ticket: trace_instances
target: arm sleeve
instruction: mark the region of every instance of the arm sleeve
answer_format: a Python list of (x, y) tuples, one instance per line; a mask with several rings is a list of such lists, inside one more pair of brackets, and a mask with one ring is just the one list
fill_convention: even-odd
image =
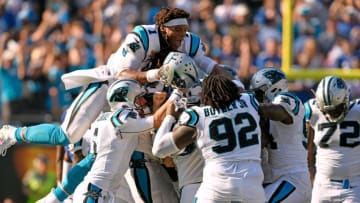
[(173, 139), (173, 135), (170, 131), (175, 121), (174, 117), (170, 115), (167, 115), (164, 120), (157, 132), (155, 136), (152, 151), (153, 155), (159, 157), (159, 158), (163, 158), (170, 155), (175, 153), (179, 150), (176, 145)]
[(194, 60), (200, 69), (202, 69), (205, 73), (210, 74), (214, 68), (217, 63), (215, 61), (208, 57), (203, 54), (204, 55), (201, 55), (197, 54), (194, 59)]
[(304, 111), (304, 107), (300, 99), (293, 95), (291, 94), (283, 93), (278, 95), (274, 98), (274, 99), (272, 103), (274, 104), (281, 105), (293, 118), (297, 116), (300, 113), (298, 112)]
[(189, 55), (193, 57), (194, 60), (198, 66), (203, 71), (208, 74), (210, 74), (217, 63), (213, 60), (210, 58), (206, 56), (206, 48), (204, 44), (198, 35), (192, 33), (188, 36), (191, 38), (190, 42)]
[(126, 129), (133, 132), (127, 132), (130, 133), (144, 133), (149, 132), (155, 128), (153, 127), (154, 123), (153, 116), (149, 116), (149, 117), (133, 119), (132, 118), (127, 120), (126, 127), (127, 125)]

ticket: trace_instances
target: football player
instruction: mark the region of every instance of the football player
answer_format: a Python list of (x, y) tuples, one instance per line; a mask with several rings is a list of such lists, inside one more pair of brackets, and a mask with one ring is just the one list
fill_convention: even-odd
[(296, 96), (288, 91), (288, 87), (287, 80), (283, 72), (278, 68), (265, 67), (256, 72), (252, 77), (250, 83), (250, 90), (253, 91), (260, 102), (260, 115), (265, 124), (262, 129), (263, 133), (265, 150), (267, 150), (268, 155), (267, 159), (269, 168), (267, 168), (269, 173), (265, 173), (265, 179), (267, 183), (265, 186), (266, 198), (266, 202), (272, 203), (276, 202), (301, 203), (309, 202), (311, 197), (311, 189), (310, 178), (307, 163), (307, 153), (302, 143), (304, 139), (305, 125), (304, 120), (305, 110), (302, 101)]
[[(201, 152), (197, 146), (195, 141), (184, 148), (182, 151), (175, 154), (171, 154), (171, 157), (175, 165), (176, 169), (178, 182), (178, 186), (176, 187), (179, 191), (180, 197), (180, 203), (185, 203), (193, 201), (196, 193), (202, 181), (203, 173), (204, 161), (202, 157)], [(156, 135), (154, 139), (154, 143), (152, 149), (152, 153), (156, 156), (162, 158), (168, 156), (162, 152), (167, 149), (166, 143), (162, 143), (162, 135), (170, 131), (178, 125), (178, 123), (168, 123), (168, 125), (164, 124), (161, 130)], [(190, 107), (196, 105), (200, 105), (201, 84), (189, 89), (185, 94), (185, 98), (183, 97), (187, 107)], [(165, 125), (168, 129), (164, 130)]]
[(316, 92), (316, 97), (309, 100), (306, 104), (306, 117), (308, 129), (308, 147), (309, 165), (311, 173), (311, 177), (313, 178), (312, 203), (325, 202), (360, 202), (360, 162), (357, 158), (360, 154), (360, 135), (359, 131), (360, 107), (360, 100), (355, 100), (350, 103), (350, 92), (349, 88), (344, 80), (336, 76), (327, 76), (319, 82)]
[(65, 74), (62, 78), (67, 89), (82, 86), (86, 87), (77, 97), (71, 105), (64, 121), (61, 126), (50, 124), (43, 124), (26, 128), (15, 128), (11, 126), (5, 126), (0, 132), (0, 154), (5, 155), (6, 149), (18, 142), (23, 142), (58, 145), (66, 145), (79, 141), (91, 124), (97, 117), (101, 111), (108, 111), (106, 99), (106, 91), (109, 85), (113, 81), (118, 77), (132, 78), (143, 84), (150, 82), (155, 82), (160, 80), (159, 70), (168, 54), (173, 51), (179, 51), (193, 58), (195, 62), (205, 73), (216, 72), (221, 72), (224, 70), (216, 64), (216, 62), (205, 55), (205, 47), (198, 35), (188, 32), (189, 25), (188, 24), (189, 13), (181, 9), (175, 8), (164, 8), (159, 11), (155, 18), (156, 23), (152, 25), (140, 25), (135, 27), (126, 37), (124, 41), (116, 52), (111, 55), (106, 65), (92, 69), (75, 71), (69, 74)]
[[(196, 66), (191, 58), (186, 55), (179, 53), (175, 53), (175, 55), (180, 54), (182, 57), (174, 57), (174, 55), (169, 55), (172, 59), (165, 63), (167, 68), (163, 70), (162, 74), (168, 75), (162, 79), (164, 84), (171, 85), (176, 88), (176, 84), (181, 84), (185, 88), (191, 87), (197, 84), (197, 75)], [(135, 157), (140, 160), (136, 162), (131, 158), (131, 168), (133, 168), (135, 175), (139, 172), (142, 177), (146, 176), (145, 182), (139, 181), (142, 179), (134, 177), (137, 181), (138, 190), (142, 194), (148, 194), (141, 197), (145, 200), (151, 200), (151, 194), (153, 191), (148, 186), (153, 184), (154, 191), (158, 191), (159, 186), (162, 181), (159, 175), (159, 169), (153, 170), (155, 166), (153, 166), (154, 163), (145, 164), (144, 161), (150, 161), (150, 159), (144, 159), (144, 155), (140, 153), (140, 157)], [(65, 182), (55, 189), (54, 193), (57, 199), (62, 201), (70, 194), (72, 194), (77, 185), (86, 174), (93, 161), (93, 153), (91, 153), (82, 161), (76, 167), (71, 173), (71, 177), (67, 177)], [(144, 152), (148, 148), (151, 154), (151, 142), (147, 139), (139, 139), (141, 142), (136, 145), (137, 149), (143, 149)], [(158, 122), (164, 116), (159, 108), (159, 112), (152, 116), (148, 117), (149, 120), (153, 119)], [(178, 94), (174, 90), (174, 94), (169, 99), (170, 102), (176, 99)], [(137, 136), (137, 138), (142, 137), (148, 138), (150, 136)], [(162, 197), (159, 195), (152, 195), (152, 196), (160, 198)], [(170, 190), (166, 197), (171, 197)], [(141, 104), (147, 104), (144, 99)], [(144, 191), (142, 186), (146, 187), (146, 191)], [(154, 178), (148, 175), (154, 174)], [(88, 169), (86, 170), (78, 170), (79, 169)], [(149, 168), (144, 166), (149, 165)], [(146, 145), (150, 143), (150, 146)]]
[(188, 146), (195, 141), (200, 150), (205, 162), (202, 182), (196, 194), (194, 202), (217, 202), (228, 201), (251, 202), (265, 202), (265, 194), (262, 186), (263, 176), (260, 162), (261, 140), (260, 141), (261, 132), (259, 124), (258, 103), (251, 94), (241, 93), (238, 86), (230, 79), (218, 74), (211, 74), (203, 80), (202, 84), (201, 103), (204, 106), (194, 106), (185, 110), (181, 115), (178, 122), (179, 126), (170, 133), (169, 126), (175, 122), (179, 114), (174, 105), (169, 106), (167, 110), (167, 115), (161, 125), (156, 136), (159, 136), (160, 142), (166, 147), (162, 149), (161, 156), (173, 154)]

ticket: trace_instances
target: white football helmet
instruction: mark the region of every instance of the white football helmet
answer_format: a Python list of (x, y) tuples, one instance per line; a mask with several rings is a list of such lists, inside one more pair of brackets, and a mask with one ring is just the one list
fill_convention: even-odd
[(107, 93), (107, 100), (111, 108), (111, 110), (115, 110), (125, 105), (129, 107), (133, 107), (133, 108), (137, 107), (135, 100), (136, 98), (145, 94), (146, 92), (144, 88), (136, 81), (131, 79), (118, 79), (109, 86)]
[(336, 122), (344, 118), (348, 110), (349, 105), (350, 101), (350, 90), (346, 84), (344, 80), (336, 76), (328, 76), (323, 78), (318, 85), (316, 92), (316, 101), (319, 108), (325, 115), (329, 121)]
[(256, 72), (252, 77), (250, 83), (250, 89), (254, 91), (259, 102), (271, 102), (274, 97), (280, 92), (288, 91), (288, 87), (287, 80), (284, 73), (279, 69), (278, 68), (274, 68), (266, 67)]
[(194, 86), (199, 83), (198, 74), (197, 70), (198, 68), (192, 58), (186, 54), (179, 52), (170, 52), (165, 59), (161, 68), (159, 72), (160, 80), (163, 84), (167, 86), (171, 86), (174, 88), (190, 88)]

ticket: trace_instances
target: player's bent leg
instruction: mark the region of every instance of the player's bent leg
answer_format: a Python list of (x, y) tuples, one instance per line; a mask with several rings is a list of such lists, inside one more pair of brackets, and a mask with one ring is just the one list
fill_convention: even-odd
[(278, 202), (285, 201), (286, 198), (296, 191), (296, 189), (295, 185), (285, 180), (280, 180), (282, 181), (277, 181), (274, 183), (266, 186), (265, 190), (266, 192), (268, 201), (266, 202), (273, 203)]
[(53, 191), (56, 196), (58, 200), (63, 201), (69, 196), (74, 193), (75, 190), (78, 185), (82, 182), (84, 178), (90, 170), (95, 160), (95, 155), (91, 153), (78, 163), (71, 169), (67, 175), (65, 180)]
[(26, 128), (16, 128), (5, 124), (0, 130), (0, 154), (4, 156), (6, 153), (6, 149), (18, 142), (26, 142), (38, 144), (61, 145), (65, 146), (66, 145), (77, 142), (82, 137), (101, 111), (107, 106), (106, 97), (106, 93), (108, 86), (108, 81), (103, 82), (92, 83), (77, 97), (70, 107), (67, 113), (61, 128), (54, 124), (42, 124), (33, 126)]
[(330, 202), (334, 202), (353, 203), (360, 202), (360, 176), (354, 176), (347, 179), (330, 179), (320, 175), (315, 176), (314, 184), (312, 192), (312, 196), (311, 203)]
[(130, 185), (135, 185), (136, 192), (131, 191), (140, 195), (134, 195), (135, 201), (137, 201), (135, 196), (140, 196), (143, 202), (148, 203), (167, 203), (178, 202), (179, 200), (178, 196), (172, 184), (172, 182), (168, 174), (165, 169), (161, 165), (159, 160), (155, 160), (149, 159), (148, 155), (142, 152), (135, 151), (132, 156), (130, 167), (130, 179), (127, 175), (126, 177), (131, 189), (135, 188)]
[(338, 189), (341, 189), (335, 185), (326, 178), (320, 177), (320, 175), (316, 175), (314, 181), (312, 191), (312, 196), (311, 203), (331, 202), (335, 199), (338, 193)]
[(126, 180), (125, 175), (120, 182), (120, 185), (118, 190), (117, 190), (115, 195), (119, 203), (135, 203), (134, 197), (132, 195), (132, 191), (131, 193), (130, 187), (127, 181)]
[(38, 144), (61, 145), (68, 145), (69, 141), (64, 131), (58, 125), (52, 124), (42, 124), (34, 126), (18, 128), (12, 126), (4, 125), (0, 130), (0, 154), (5, 155), (6, 149), (13, 145), (17, 142), (25, 142)]
[[(200, 202), (206, 202), (211, 200), (222, 201), (229, 201), (227, 200), (236, 201), (256, 203), (265, 203), (265, 192), (262, 186), (263, 179), (263, 172), (259, 161), (251, 160), (246, 161), (236, 161), (228, 163), (224, 163), (223, 168), (231, 168), (232, 173), (236, 175), (227, 178), (223, 178), (224, 176), (219, 175), (213, 173), (214, 169), (218, 163), (207, 163), (209, 167), (205, 167), (203, 171), (203, 179), (201, 184), (196, 194), (196, 199)], [(221, 189), (219, 192), (219, 187)]]
[(289, 174), (285, 176), (281, 177), (275, 182), (270, 184), (265, 187), (266, 198), (267, 202), (271, 203), (275, 202), (294, 203), (307, 203), (311, 201), (311, 186), (309, 176), (307, 172), (302, 173), (297, 173)]
[(15, 135), (18, 141), (20, 141), (37, 144), (59, 145), (61, 145), (65, 146), (69, 144), (71, 144), (70, 143), (65, 133), (61, 128), (61, 127), (55, 124), (40, 124), (34, 126), (19, 128), (16, 130)]
[[(136, 195), (134, 194), (135, 198), (136, 199), (140, 198), (144, 203), (153, 203), (151, 191), (150, 176), (149, 172), (145, 164), (146, 159), (145, 161), (144, 152), (134, 151), (131, 158), (130, 165), (130, 176), (125, 176), (129, 179), (126, 180), (131, 184), (135, 186), (136, 187), (132, 187), (132, 191), (133, 190), (136, 190)], [(134, 191), (132, 192), (135, 193)]]
[(157, 202), (161, 203), (174, 202), (179, 202), (179, 199), (178, 194), (173, 186), (172, 181), (169, 175), (162, 165), (161, 166), (160, 160), (151, 160), (150, 162), (146, 162), (146, 165), (149, 170), (151, 179), (151, 191), (154, 203)]
[(68, 136), (71, 143), (79, 141), (91, 124), (97, 117), (101, 111), (105, 108), (109, 108), (106, 99), (106, 94), (108, 87), (108, 81), (102, 82), (92, 83), (78, 95), (67, 111), (63, 122), (61, 126)]
[(193, 202), (195, 198), (196, 193), (198, 189), (199, 188), (201, 183), (196, 183), (194, 184), (190, 184), (186, 185), (181, 189), (180, 194), (180, 203), (186, 203)]
[(69, 172), (66, 177), (60, 185), (59, 185), (46, 196), (40, 200), (39, 201), (38, 203), (53, 203), (62, 202), (66, 199), (72, 194), (73, 194), (76, 188), (83, 180), (86, 175), (90, 170), (95, 160), (95, 155), (93, 154), (88, 154), (85, 158), (74, 166)]

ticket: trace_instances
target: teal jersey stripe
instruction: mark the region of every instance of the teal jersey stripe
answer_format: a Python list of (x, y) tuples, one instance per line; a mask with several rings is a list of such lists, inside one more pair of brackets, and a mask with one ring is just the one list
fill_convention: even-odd
[(308, 120), (311, 118), (312, 114), (312, 110), (310, 106), (309, 102), (307, 102), (304, 104), (305, 110), (305, 119)]
[(120, 121), (118, 117), (120, 113), (125, 109), (123, 108), (121, 108), (118, 110), (112, 115), (111, 119), (111, 123), (112, 123), (114, 127), (118, 127), (122, 125), (124, 123)]
[(255, 108), (256, 111), (259, 111), (259, 106), (255, 100), (255, 98), (253, 94), (249, 94), (250, 96), (250, 101), (251, 105)]
[(199, 36), (195, 35), (197, 34), (190, 33), (189, 32), (191, 41), (190, 45), (190, 49), (189, 56), (194, 57), (196, 54), (198, 50), (200, 44), (200, 40)]
[(188, 126), (195, 127), (199, 120), (199, 116), (195, 110), (191, 109), (186, 109), (185, 112), (189, 114), (190, 118), (188, 122), (186, 123)]
[(147, 32), (143, 26), (137, 26), (133, 29), (133, 33), (135, 33), (140, 39), (143, 45), (145, 51), (145, 55), (144, 55), (146, 58), (149, 47), (149, 37)]

